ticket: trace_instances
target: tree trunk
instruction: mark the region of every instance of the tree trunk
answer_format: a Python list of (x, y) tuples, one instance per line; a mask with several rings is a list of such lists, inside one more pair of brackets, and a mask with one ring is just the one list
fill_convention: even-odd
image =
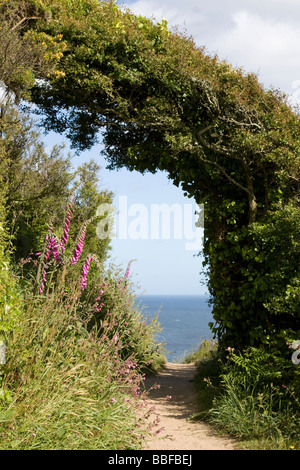
[(255, 222), (257, 213), (257, 203), (256, 198), (254, 193), (253, 182), (250, 168), (245, 158), (244, 160), (243, 158), (243, 166), (246, 178), (247, 183), (247, 187), (249, 206), (249, 225)]

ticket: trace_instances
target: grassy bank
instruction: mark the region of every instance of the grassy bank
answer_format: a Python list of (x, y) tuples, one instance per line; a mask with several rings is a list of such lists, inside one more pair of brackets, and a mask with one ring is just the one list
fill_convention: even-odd
[(239, 448), (255, 450), (300, 450), (299, 429), (299, 370), (296, 365), (286, 364), (286, 368), (290, 371), (289, 382), (283, 382), (288, 376), (275, 365), (279, 363), (270, 357), (267, 353), (253, 348), (240, 354), (230, 349), (224, 353), (218, 350), (217, 344), (205, 340), (199, 349), (194, 351), (184, 359), (184, 363), (195, 362), (198, 368), (198, 373), (195, 381), (198, 393), (200, 412), (193, 418), (206, 420), (216, 428), (220, 433), (224, 433), (237, 439)]
[[(158, 326), (155, 319), (148, 322), (134, 306), (134, 297), (124, 279), (111, 274), (95, 283), (94, 289), (98, 290), (98, 301), (91, 302), (92, 291), (84, 297), (77, 283), (56, 286), (37, 296), (29, 288), (22, 301), (22, 313), (17, 328), (6, 338), (7, 358), (6, 364), (1, 366), (0, 429), (1, 449), (27, 450), (32, 449), (44, 450), (49, 449), (139, 449), (146, 435), (155, 431), (155, 423), (147, 427), (143, 418), (146, 411), (147, 400), (144, 389), (145, 372), (158, 368), (163, 358), (153, 338)], [(105, 295), (101, 299), (101, 310), (99, 293), (105, 283)], [(101, 318), (100, 312), (104, 310), (105, 304), (110, 307)], [(97, 322), (91, 322), (97, 308)]]

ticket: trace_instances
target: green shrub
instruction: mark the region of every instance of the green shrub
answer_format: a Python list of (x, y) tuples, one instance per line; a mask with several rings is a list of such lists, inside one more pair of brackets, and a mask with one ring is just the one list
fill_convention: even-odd
[[(68, 236), (60, 240), (53, 232), (49, 232), (40, 256), (35, 284), (23, 279), (22, 314), (14, 325), (7, 348), (7, 362), (2, 367), (2, 378), (0, 418), (1, 449), (137, 449), (141, 447), (144, 438), (157, 425), (144, 419), (149, 410), (144, 389), (145, 370), (161, 360), (161, 351), (154, 338), (158, 325), (156, 320), (146, 322), (134, 303), (134, 297), (128, 278), (129, 272), (121, 276), (113, 270), (89, 277), (87, 259), (81, 259), (84, 240), (84, 229), (79, 234), (73, 257), (63, 255)], [(77, 262), (83, 266), (80, 279), (74, 278), (74, 266)], [(70, 220), (66, 220), (65, 228), (69, 227)], [(88, 259), (98, 261), (92, 254)]]
[[(6, 212), (5, 207), (5, 185), (0, 186), (0, 344), (1, 350), (0, 373), (0, 411), (5, 408), (11, 399), (8, 391), (3, 389), (3, 379), (2, 364), (6, 359), (6, 349), (10, 344), (13, 332), (20, 318), (21, 312), (21, 294), (17, 280), (12, 268), (9, 255), (10, 249), (9, 239), (6, 228), (5, 219)], [(1, 185), (1, 176), (0, 183)]]
[[(289, 446), (299, 447), (298, 431), (299, 427), (299, 369), (291, 362), (291, 354), (288, 360), (261, 349), (249, 348), (241, 354), (229, 348), (229, 362), (223, 366), (221, 375), (222, 385), (221, 393), (215, 398), (213, 406), (209, 413), (209, 418), (212, 423), (224, 431), (244, 440), (254, 439), (262, 441), (267, 448), (289, 448)], [(285, 378), (289, 378), (289, 383), (285, 382)]]
[(161, 344), (153, 340), (154, 336), (160, 331), (160, 327), (157, 316), (151, 317), (147, 317), (141, 312), (140, 308), (136, 303), (136, 298), (134, 292), (134, 287), (128, 277), (129, 272), (127, 269), (127, 276), (119, 272), (117, 268), (111, 267), (89, 290), (88, 286), (81, 296), (89, 301), (90, 305), (89, 316), (87, 324), (88, 329), (96, 326), (97, 330), (101, 332), (107, 327), (108, 319), (111, 319), (111, 328), (108, 333), (110, 338), (118, 338), (119, 344), (121, 344), (121, 355), (124, 360), (133, 354), (141, 367), (148, 372), (157, 372), (165, 361), (163, 354), (163, 348)]
[(190, 363), (195, 362), (196, 366), (197, 365), (203, 360), (205, 361), (211, 359), (216, 351), (217, 347), (217, 343), (215, 341), (206, 339), (201, 342), (201, 345), (193, 350), (183, 358), (183, 363)]
[(197, 404), (200, 411), (193, 415), (193, 419), (204, 419), (211, 408), (215, 397), (219, 392), (219, 388), (221, 368), (220, 356), (217, 343), (212, 340), (204, 340), (198, 349), (196, 349), (184, 358), (184, 363), (189, 363), (194, 362), (197, 367), (197, 372), (194, 381), (197, 392)]
[(144, 424), (143, 416), (146, 403), (143, 387), (144, 375), (134, 353), (124, 358), (122, 352), (122, 333), (123, 325), (116, 325), (116, 316), (107, 317), (106, 325), (99, 332), (96, 327), (87, 329), (85, 320), (82, 316), (83, 303), (78, 295), (78, 285), (69, 286), (69, 293), (66, 297), (65, 288), (58, 288), (47, 296), (29, 294), (24, 303), (24, 316), (18, 327), (14, 332), (13, 339), (7, 352), (7, 363), (4, 370), (3, 389), (11, 395), (11, 401), (0, 414), (0, 434), (2, 438), (2, 449), (140, 449), (144, 436), (152, 430)]

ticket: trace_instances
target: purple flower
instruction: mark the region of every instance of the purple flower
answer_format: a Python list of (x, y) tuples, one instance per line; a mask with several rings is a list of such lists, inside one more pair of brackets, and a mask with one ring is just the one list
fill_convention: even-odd
[(130, 271), (130, 267), (132, 262), (137, 260), (131, 260), (128, 264), (125, 274), (125, 278), (128, 278)]
[(60, 264), (61, 260), (58, 250), (58, 244), (55, 236), (50, 236), (47, 234), (45, 238), (45, 242), (47, 242), (47, 249), (45, 255), (45, 262), (43, 265), (43, 270), (42, 277), (43, 275), (43, 280), (41, 283), (39, 291), (41, 293), (43, 290), (45, 286), (46, 280), (46, 272), (51, 255), (52, 254), (56, 261)]
[(87, 278), (90, 266), (90, 263), (92, 259), (91, 257), (88, 257), (86, 261), (86, 263), (84, 263), (82, 271), (81, 286), (82, 290), (84, 290), (86, 288), (87, 284)]
[(127, 267), (126, 274), (125, 272), (125, 277), (128, 278), (130, 271), (130, 266), (132, 261), (130, 261)]
[(65, 224), (63, 237), (61, 239), (60, 244), (62, 252), (63, 253), (64, 253), (68, 238), (69, 234), (69, 226), (71, 221), (72, 205), (72, 201), (69, 202), (69, 203), (67, 216)]
[(116, 334), (113, 339), (116, 344), (118, 340), (118, 335)]
[(86, 226), (85, 226), (78, 241), (77, 245), (74, 251), (74, 254), (71, 260), (71, 264), (73, 265), (76, 264), (81, 254), (83, 249), (85, 236), (86, 232)]

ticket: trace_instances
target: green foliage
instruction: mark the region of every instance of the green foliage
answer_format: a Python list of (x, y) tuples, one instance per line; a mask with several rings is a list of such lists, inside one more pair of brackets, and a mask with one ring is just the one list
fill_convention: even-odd
[[(90, 148), (97, 139), (98, 132), (104, 127), (105, 152), (112, 168), (125, 167), (143, 172), (161, 169), (167, 171), (171, 179), (199, 203), (205, 203), (205, 242), (203, 251), (213, 305), (214, 331), (224, 345), (239, 346), (259, 344), (264, 337), (283, 328), (296, 328), (299, 317), (291, 303), (287, 313), (283, 313), (286, 303), (281, 296), (297, 299), (298, 273), (292, 278), (288, 273), (279, 275), (278, 267), (271, 261), (272, 251), (269, 245), (261, 240), (262, 231), (259, 227), (271, 222), (274, 213), (294, 203), (299, 192), (299, 117), (290, 107), (285, 96), (277, 90), (265, 90), (255, 75), (246, 73), (215, 57), (209, 56), (203, 48), (196, 47), (192, 39), (168, 30), (166, 23), (156, 23), (120, 8), (113, 2), (100, 2), (93, 0), (81, 2), (47, 0), (44, 5), (51, 13), (51, 18), (41, 19), (30, 25), (29, 31), (55, 38), (61, 36), (66, 45), (57, 67), (58, 72), (37, 83), (32, 92), (32, 98), (46, 116), (44, 123), (47, 129), (65, 132), (78, 149)], [(291, 260), (298, 248), (295, 241), (289, 253)], [(269, 285), (276, 278), (274, 287)], [(275, 321), (274, 308), (278, 313)]]
[[(18, 450), (39, 449), (37, 450), (139, 449), (145, 436), (152, 431), (143, 418), (147, 411), (143, 387), (144, 376), (134, 354), (125, 358), (122, 351), (123, 324), (116, 328), (115, 319), (118, 315), (118, 305), (115, 306), (115, 317), (107, 317), (107, 326), (100, 331), (93, 329), (88, 330), (82, 315), (83, 302), (78, 294), (78, 284), (68, 284), (68, 295), (64, 286), (59, 286), (50, 294), (46, 298), (29, 293), (25, 299), (23, 317), (15, 331), (8, 352), (3, 381), (3, 391), (11, 395), (12, 400), (0, 414), (1, 448)], [(85, 311), (89, 312), (89, 304), (85, 303)], [(114, 337), (109, 334), (113, 327)], [(121, 339), (115, 340), (116, 335)]]
[(54, 224), (57, 223), (68, 195), (70, 184), (72, 180), (70, 157), (61, 155), (63, 148), (55, 146), (48, 155), (41, 141), (40, 136), (28, 112), (21, 112), (11, 102), (7, 101), (1, 104), (0, 128), (1, 130), (0, 149), (3, 167), (3, 179), (7, 187), (6, 205), (7, 209), (7, 221), (9, 233), (14, 236), (14, 256), (16, 261), (27, 257), (31, 251), (37, 251), (41, 241), (41, 233), (45, 232), (47, 225), (52, 218)]
[[(0, 173), (0, 257), (0, 339), (1, 359), (5, 361), (7, 345), (10, 344), (11, 338), (20, 320), (22, 311), (21, 306), (22, 295), (16, 277), (12, 268), (10, 256), (11, 250), (6, 225), (6, 210), (5, 206), (6, 200), (6, 186), (3, 181), (2, 174)], [(3, 389), (1, 369), (3, 365), (0, 365), (0, 421), (2, 408), (5, 408), (11, 401), (11, 397), (9, 391)], [(3, 160), (0, 164), (0, 168), (3, 164)]]
[(299, 272), (300, 260), (299, 256), (300, 230), (299, 208), (296, 203), (280, 207), (266, 215), (261, 221), (254, 224), (248, 229), (244, 226), (240, 229), (228, 231), (221, 242), (207, 242), (206, 257), (210, 272), (210, 286), (214, 301), (213, 309), (215, 322), (212, 326), (213, 330), (222, 342), (223, 347), (239, 347), (243, 348), (247, 345), (258, 345), (267, 341), (273, 337), (274, 342), (281, 330), (288, 330), (299, 331)]
[[(242, 355), (229, 348), (229, 359), (227, 364), (223, 366), (222, 377), (222, 393), (215, 399), (213, 407), (209, 413), (210, 421), (227, 432), (244, 440), (251, 440), (256, 449), (259, 445), (254, 439), (259, 439), (264, 449), (289, 449), (290, 447), (299, 448), (299, 438), (298, 434), (299, 422), (299, 369), (291, 362), (291, 357), (283, 358), (278, 350), (271, 354), (261, 349), (252, 348), (246, 349)], [(284, 381), (289, 373), (293, 376), (293, 380), (289, 380), (289, 385)]]
[(197, 372), (194, 379), (195, 388), (197, 392), (197, 407), (199, 411), (192, 416), (192, 419), (198, 420), (206, 419), (213, 404), (214, 399), (219, 393), (219, 389), (221, 369), (221, 364), (220, 353), (218, 345), (215, 341), (203, 340), (199, 348), (198, 348), (184, 358), (183, 363), (190, 363), (194, 362), (197, 367)]
[[(6, 364), (1, 366), (0, 413), (0, 431), (2, 438), (1, 449), (103, 449), (139, 449), (146, 435), (151, 434), (157, 423), (146, 424), (148, 409), (143, 383), (145, 370), (155, 370), (163, 360), (161, 348), (154, 339), (159, 326), (156, 319), (145, 321), (135, 304), (133, 292), (130, 288), (127, 271), (126, 280), (113, 271), (88, 277), (88, 286), (83, 290), (82, 283), (73, 272), (76, 265), (69, 262), (61, 265), (59, 256), (54, 257), (54, 262), (47, 265), (48, 275), (46, 286), (37, 293), (30, 283), (26, 281), (22, 302), (22, 313), (14, 327), (8, 343)], [(44, 270), (47, 257), (40, 257), (40, 265)], [(49, 244), (47, 239), (44, 246), (49, 250)], [(80, 266), (85, 260), (79, 257)], [(40, 279), (38, 270), (38, 284)]]
[[(171, 180), (199, 203), (205, 204), (205, 220), (204, 265), (209, 277), (208, 285), (213, 305), (214, 322), (211, 326), (221, 348), (236, 347), (243, 355), (232, 356), (230, 372), (224, 375), (225, 401), (219, 403), (218, 419), (222, 415), (236, 425), (239, 435), (247, 435), (247, 420), (253, 424), (254, 434), (262, 436), (278, 434), (294, 405), (281, 390), (279, 381), (284, 379), (287, 389), (294, 397), (297, 387), (286, 343), (299, 338), (299, 160), (300, 128), (299, 115), (292, 110), (285, 95), (277, 90), (265, 90), (255, 75), (246, 73), (196, 47), (192, 39), (168, 30), (166, 23), (155, 23), (119, 7), (113, 2), (58, 0), (22, 0), (15, 2), (2, 1), (0, 14), (5, 33), (0, 40), (13, 39), (22, 52), (27, 41), (39, 46), (46, 67), (36, 70), (25, 56), (18, 73), (17, 93), (31, 86), (33, 76), (41, 78), (30, 91), (32, 99), (44, 115), (44, 127), (66, 134), (78, 150), (88, 149), (96, 142), (99, 131), (104, 128), (105, 153), (112, 168), (126, 167), (131, 170), (156, 172), (158, 168), (167, 171)], [(79, 179), (90, 175), (90, 182), (81, 193), (76, 189), (79, 198), (97, 201), (93, 168), (80, 169)], [(6, 12), (11, 3), (14, 13), (13, 26), (22, 11), (34, 11), (36, 18), (26, 21), (26, 28), (19, 30), (8, 24)], [(109, 280), (111, 294), (106, 299), (108, 313), (115, 313), (115, 295), (122, 310), (122, 326), (128, 321), (128, 311)], [(126, 355), (131, 353), (131, 346), (141, 348), (138, 334), (131, 345), (125, 334), (123, 338)], [(8, 72), (1, 77), (8, 89), (15, 91)], [(102, 332), (104, 318), (98, 309), (95, 324)], [(296, 420), (290, 419), (291, 427), (287, 434), (292, 435)], [(288, 404), (282, 414), (279, 409), (283, 402)], [(41, 233), (44, 218), (36, 232)], [(91, 236), (91, 246), (95, 247), (95, 239)]]
[(207, 340), (203, 340), (200, 346), (196, 348), (185, 356), (183, 360), (183, 363), (193, 363), (193, 362), (197, 365), (199, 361), (206, 360), (212, 357), (218, 348), (216, 342), (214, 341)]
[[(148, 318), (140, 311), (140, 307), (136, 304), (136, 300), (133, 289), (134, 287), (128, 278), (112, 268), (102, 275), (100, 281), (91, 284), (91, 288), (87, 287), (83, 293), (82, 298), (94, 299), (89, 312), (90, 318), (87, 324), (88, 329), (96, 326), (98, 331), (102, 331), (104, 328), (111, 339), (115, 339), (121, 345), (121, 357), (125, 359), (134, 354), (139, 365), (147, 372), (157, 372), (161, 367), (165, 361), (162, 346), (158, 343), (153, 342), (154, 335), (160, 331), (160, 327), (157, 317), (152, 317)], [(110, 317), (113, 326), (108, 333), (107, 330), (107, 322)]]
[(90, 253), (94, 253), (100, 262), (103, 262), (108, 256), (110, 248), (110, 238), (108, 233), (106, 238), (101, 239), (96, 235), (97, 231), (97, 226), (101, 218), (96, 216), (98, 207), (104, 204), (112, 204), (112, 200), (113, 196), (111, 192), (99, 188), (99, 177), (101, 174), (101, 169), (97, 163), (91, 160), (90, 162), (79, 165), (74, 174), (75, 180), (72, 186), (72, 198), (74, 202), (70, 235), (72, 241), (75, 242), (79, 227), (83, 225), (86, 220), (91, 220), (87, 228), (85, 239), (85, 245), (83, 253), (85, 257)]
[[(37, 128), (28, 111), (20, 111), (8, 101), (1, 104), (0, 128), (2, 137), (0, 141), (0, 154), (2, 158), (2, 169), (3, 179), (7, 187), (6, 197), (7, 219), (7, 229), (13, 237), (14, 255), (15, 262), (25, 262), (40, 250), (44, 234), (50, 224), (56, 229), (60, 228), (61, 222), (70, 193), (73, 192), (74, 206), (71, 237), (74, 243), (79, 229), (85, 220), (94, 217), (98, 206), (103, 203), (110, 203), (112, 196), (108, 191), (100, 190), (98, 186), (100, 167), (93, 162), (87, 163), (80, 166), (74, 171), (71, 164), (71, 155), (64, 155), (62, 146), (54, 146), (50, 152), (46, 151)], [(96, 235), (96, 226), (98, 219), (89, 225), (86, 237), (86, 250), (97, 253), (98, 258), (102, 260), (106, 257), (109, 247), (109, 238), (100, 241)], [(23, 271), (27, 269), (27, 265), (23, 265)]]
[(21, 311), (20, 306), (22, 294), (18, 285), (16, 276), (13, 272), (11, 265), (9, 256), (4, 251), (3, 247), (0, 246), (0, 264), (1, 268), (0, 277), (0, 339), (8, 339), (15, 328), (20, 317)]
[(279, 207), (277, 211), (269, 214), (267, 218), (259, 223), (255, 224), (253, 228), (254, 241), (257, 246), (256, 252), (260, 253), (260, 257), (254, 259), (270, 267), (265, 276), (264, 282), (268, 285), (268, 291), (266, 297), (266, 307), (270, 313), (278, 318), (273, 318), (283, 329), (289, 327), (295, 330), (297, 325), (299, 329), (300, 303), (300, 207), (295, 204)]
[(42, 32), (38, 33), (25, 32), (24, 27), (39, 19), (45, 19), (48, 17), (47, 12), (42, 2), (33, 0), (22, 0), (18, 1), (0, 1), (0, 50), (4, 52), (0, 56), (0, 78), (2, 86), (4, 85), (6, 92), (13, 95), (17, 103), (23, 98), (27, 99), (31, 96), (29, 90), (34, 84), (36, 78), (51, 75), (58, 72), (56, 70), (56, 65), (62, 55), (65, 46), (60, 37), (53, 38)]
[(6, 197), (5, 190), (6, 186), (2, 181), (0, 192), (0, 340), (7, 342), (19, 319), (20, 315), (20, 311), (21, 293), (18, 285), (16, 276), (13, 271), (10, 258), (11, 250), (6, 226), (6, 211), (5, 207)]

